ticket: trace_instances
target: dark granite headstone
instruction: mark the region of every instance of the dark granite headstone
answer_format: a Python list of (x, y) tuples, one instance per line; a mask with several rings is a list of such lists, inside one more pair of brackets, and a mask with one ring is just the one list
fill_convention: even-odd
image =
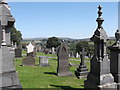
[(15, 50), (15, 58), (21, 58), (22, 56), (22, 49), (19, 47), (18, 46)]
[(39, 59), (39, 66), (45, 67), (46, 66), (50, 66), (48, 62), (49, 61), (49, 57), (47, 56), (40, 56)]
[(88, 70), (84, 62), (85, 57), (85, 53), (84, 48), (82, 48), (81, 61), (80, 65), (79, 66), (75, 72), (76, 77), (79, 79), (80, 78), (81, 79), (82, 78), (86, 78), (88, 73)]
[(120, 32), (118, 29), (117, 32), (115, 34), (116, 40), (115, 44), (111, 45), (113, 46), (107, 47), (109, 48), (111, 52), (110, 57), (110, 71), (114, 77), (114, 79), (117, 84), (117, 90), (120, 90)]
[(22, 65), (25, 66), (35, 66), (35, 61), (34, 57), (30, 56), (26, 56), (28, 57), (22, 59)]
[(107, 37), (106, 33), (103, 28), (102, 26), (102, 22), (105, 20), (102, 18), (102, 10), (101, 12), (102, 7), (99, 5), (98, 17), (96, 21), (98, 22), (98, 26), (92, 38), (91, 39), (94, 43), (94, 55), (90, 62), (90, 71), (87, 77), (87, 79), (84, 83), (84, 87), (87, 88), (95, 88), (95, 90), (107, 90), (105, 89), (110, 90), (108, 89), (112, 88), (112, 90), (116, 90), (117, 89), (117, 85), (114, 81), (114, 77), (113, 76), (110, 72), (110, 60), (108, 58), (106, 51), (106, 45)]
[(69, 70), (70, 66), (69, 65), (69, 57), (68, 46), (64, 43), (62, 43), (58, 48), (57, 52), (58, 60), (57, 74), (59, 76), (71, 76), (72, 74)]

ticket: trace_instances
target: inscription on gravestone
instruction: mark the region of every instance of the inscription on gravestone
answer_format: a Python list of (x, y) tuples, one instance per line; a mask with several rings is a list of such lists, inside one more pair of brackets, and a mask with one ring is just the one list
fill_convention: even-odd
[(69, 76), (73, 74), (69, 71), (70, 66), (69, 65), (69, 55), (68, 46), (63, 42), (58, 48), (57, 52), (58, 60), (57, 74), (59, 76)]

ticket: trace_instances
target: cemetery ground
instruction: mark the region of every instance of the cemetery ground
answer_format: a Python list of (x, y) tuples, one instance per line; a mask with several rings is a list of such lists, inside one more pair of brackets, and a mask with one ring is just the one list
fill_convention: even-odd
[[(48, 67), (42, 67), (38, 66), (39, 62), (39, 57), (37, 57), (35, 58), (36, 62), (36, 66), (20, 66), (22, 63), (22, 58), (16, 58), (15, 61), (16, 69), (18, 72), (19, 79), (21, 83), (23, 88), (50, 88), (67, 89), (71, 89), (84, 88), (84, 80), (86, 79), (77, 79), (74, 73), (74, 72), (80, 63), (80, 59), (76, 58), (72, 58), (72, 59), (68, 61), (72, 64), (74, 65), (70, 67), (70, 70), (73, 74), (73, 76), (69, 76), (61, 77), (57, 76), (57, 59), (56, 55), (49, 54), (37, 53), (37, 55), (44, 56), (48, 56), (52, 58), (49, 58), (49, 62), (50, 66)], [(89, 62), (86, 62), (87, 67), (90, 71), (90, 67)], [(24, 54), (27, 52), (23, 51), (23, 55)], [(77, 60), (74, 60), (75, 59)]]

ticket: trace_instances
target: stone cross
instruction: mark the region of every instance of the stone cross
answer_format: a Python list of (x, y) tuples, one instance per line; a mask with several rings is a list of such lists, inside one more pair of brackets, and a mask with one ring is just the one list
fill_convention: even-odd
[(102, 24), (104, 20), (102, 17), (102, 10), (101, 12), (102, 7), (100, 4), (98, 8), (99, 9), (98, 13), (98, 17), (96, 21), (97, 21), (98, 25), (98, 26), (95, 32), (94, 33), (93, 37), (91, 39), (94, 43), (94, 55), (90, 62), (91, 63), (90, 65), (91, 69), (87, 77), (87, 79), (84, 83), (84, 87), (87, 88), (96, 88), (96, 90), (103, 90), (105, 88), (113, 88), (113, 90), (116, 90), (117, 85), (116, 84), (114, 81), (114, 78), (110, 72), (110, 60), (109, 60), (107, 55), (106, 52), (106, 45), (107, 37), (106, 33), (103, 28), (102, 25)]
[(81, 61), (79, 66), (75, 72), (76, 77), (79, 79), (80, 78), (86, 78), (87, 74), (88, 74), (88, 70), (85, 64), (84, 65), (85, 52), (84, 48), (82, 48)]

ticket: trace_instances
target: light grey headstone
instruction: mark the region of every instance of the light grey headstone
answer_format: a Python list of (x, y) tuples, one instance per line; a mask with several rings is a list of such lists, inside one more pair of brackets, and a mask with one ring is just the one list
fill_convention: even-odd
[(42, 67), (49, 66), (49, 57), (47, 56), (40, 56), (39, 59), (39, 66), (44, 66)]

